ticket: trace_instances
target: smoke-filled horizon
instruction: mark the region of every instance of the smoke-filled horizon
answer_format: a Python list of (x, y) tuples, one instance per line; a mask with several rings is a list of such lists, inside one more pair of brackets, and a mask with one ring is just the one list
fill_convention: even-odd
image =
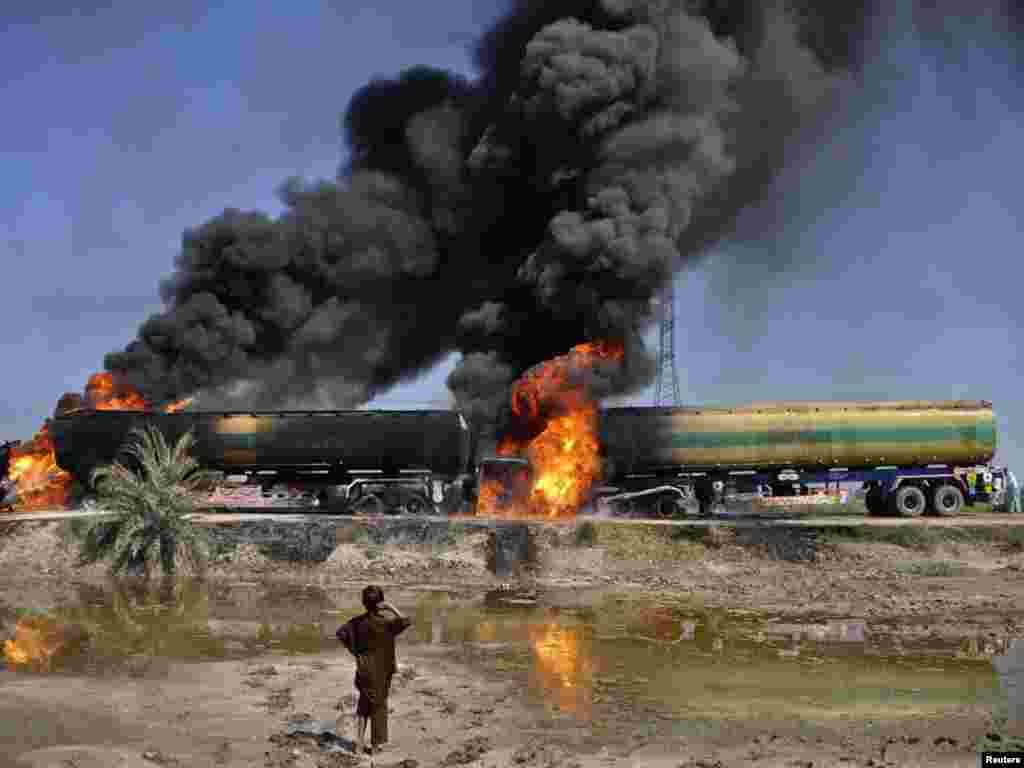
[(757, 203), (790, 153), (834, 111), (845, 88), (853, 44), (836, 33), (852, 14), (831, 15), (829, 3), (690, 3), (563, 0), (521, 2), (483, 33), (476, 47), (477, 80), (422, 66), (368, 83), (351, 98), (342, 123), (350, 157), (334, 181), (285, 180), (278, 194), (285, 209), (281, 216), (231, 209), (185, 232), (173, 275), (160, 284), (166, 310), (149, 318), (126, 349), (106, 356), (104, 366), (155, 402), (198, 394), (200, 407), (353, 407), (434, 366), (453, 349), (462, 354), (447, 383), (460, 408), (489, 423), (507, 406), (510, 383), (523, 371), (591, 339), (624, 341), (627, 359), (615, 381), (604, 381), (600, 394), (624, 394), (649, 384), (654, 373), (652, 352), (643, 346), (642, 333), (652, 320), (651, 302), (673, 273), (728, 233), (744, 207)]

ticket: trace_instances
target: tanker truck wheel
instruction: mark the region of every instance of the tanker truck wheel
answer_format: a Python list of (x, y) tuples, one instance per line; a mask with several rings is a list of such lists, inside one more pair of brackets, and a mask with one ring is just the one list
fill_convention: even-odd
[(433, 510), (433, 505), (428, 502), (424, 497), (416, 495), (410, 497), (405, 504), (405, 510), (406, 514), (414, 516), (425, 516), (430, 514)]
[(950, 484), (943, 484), (936, 488), (931, 495), (931, 508), (937, 515), (944, 516), (954, 516), (960, 513), (964, 504), (964, 497), (962, 491), (954, 485)]
[(892, 496), (893, 513), (901, 517), (919, 517), (924, 513), (927, 507), (927, 500), (923, 491), (915, 486), (907, 485), (899, 488)]
[(362, 497), (352, 504), (350, 508), (352, 513), (358, 515), (372, 515), (376, 516), (385, 514), (386, 509), (384, 501), (377, 494), (367, 494)]
[(633, 518), (636, 514), (636, 508), (633, 500), (626, 500), (612, 503), (610, 506), (614, 517), (623, 518)]
[(664, 518), (674, 518), (680, 513), (680, 506), (677, 499), (667, 496), (663, 496), (656, 502), (656, 512), (659, 517)]
[(886, 508), (880, 488), (874, 487), (869, 490), (865, 496), (865, 506), (869, 515), (874, 516), (881, 516), (886, 514), (888, 510)]
[(335, 516), (342, 515), (348, 515), (353, 512), (349, 507), (347, 498), (343, 495), (335, 491), (321, 490), (317, 497), (319, 504), (318, 508), (321, 513)]

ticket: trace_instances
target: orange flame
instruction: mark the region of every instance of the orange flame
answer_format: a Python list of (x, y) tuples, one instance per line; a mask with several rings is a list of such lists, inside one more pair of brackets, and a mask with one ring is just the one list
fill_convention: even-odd
[(85, 391), (89, 407), (96, 410), (147, 410), (149, 406), (145, 399), (137, 392), (128, 386), (121, 384), (115, 385), (114, 374), (107, 372), (93, 374), (89, 379)]
[(166, 412), (171, 413), (178, 412), (186, 408), (194, 402), (194, 398), (188, 397), (171, 403), (165, 406), (163, 410)]
[(25, 509), (39, 509), (65, 505), (71, 478), (68, 473), (57, 466), (52, 440), (47, 427), (45, 423), (41, 430), (29, 441), (11, 449), (7, 477), (16, 483), (18, 506)]
[[(530, 506), (529, 501), (532, 489), (531, 475), (528, 467), (506, 465), (501, 468), (495, 463), (489, 467), (480, 484), (476, 512), (478, 516), (500, 517), (507, 519), (528, 518), (537, 514)], [(498, 450), (508, 452), (508, 446), (502, 446)]]
[(49, 670), (53, 656), (62, 648), (64, 640), (60, 627), (52, 620), (41, 617), (28, 617), (18, 621), (15, 627), (14, 639), (5, 640), (3, 649), (5, 661), (11, 665), (31, 666)]
[[(67, 507), (69, 501), (69, 493), (72, 477), (57, 465), (54, 448), (46, 423), (32, 440), (11, 449), (7, 478), (15, 482), (17, 490), (17, 508), (24, 511)], [(133, 411), (152, 410), (151, 406), (141, 394), (122, 382), (117, 381), (111, 372), (101, 372), (89, 376), (82, 399), (75, 395), (69, 396), (76, 405), (67, 412), (78, 410), (120, 410)], [(164, 406), (164, 412), (177, 412), (191, 405), (193, 398), (186, 398)]]
[(477, 508), (477, 515), (483, 515), (492, 516), (496, 514), (500, 507), (504, 486), (500, 479), (486, 479), (481, 481), (478, 491)]
[[(535, 437), (525, 440), (508, 437), (497, 447), (500, 456), (526, 456), (532, 470), (532, 484), (525, 505), (527, 514), (546, 517), (574, 516), (602, 471), (598, 433), (597, 405), (591, 397), (580, 375), (600, 364), (621, 361), (624, 355), (622, 343), (593, 342), (578, 345), (567, 354), (546, 362), (527, 372), (514, 386), (511, 406), (517, 425), (535, 433)], [(523, 510), (514, 503), (509, 508), (497, 502), (505, 490), (500, 480), (481, 482), (477, 514), (493, 516), (520, 516)]]

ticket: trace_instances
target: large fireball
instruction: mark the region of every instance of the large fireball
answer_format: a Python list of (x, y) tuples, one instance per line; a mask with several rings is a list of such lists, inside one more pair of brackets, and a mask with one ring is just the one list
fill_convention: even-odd
[(588, 492), (600, 478), (602, 470), (598, 432), (597, 406), (587, 385), (588, 374), (597, 366), (621, 361), (625, 352), (620, 343), (595, 342), (578, 345), (568, 353), (531, 369), (515, 384), (512, 395), (513, 424), (509, 435), (498, 446), (498, 455), (524, 457), (530, 461), (532, 480), (527, 500), (512, 500), (507, 506), (499, 502), (505, 492), (498, 480), (482, 484), (477, 514), (492, 516), (524, 516), (561, 517), (574, 516), (585, 502)]

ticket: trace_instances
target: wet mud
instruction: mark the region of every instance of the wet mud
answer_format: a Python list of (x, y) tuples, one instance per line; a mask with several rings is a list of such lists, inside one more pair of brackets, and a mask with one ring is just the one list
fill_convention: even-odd
[(366, 763), (351, 751), (354, 665), (333, 639), (334, 628), (358, 611), (358, 589), (373, 580), (415, 621), (402, 639), (393, 704), (393, 744), (375, 765), (602, 766), (976, 765), (979, 749), (1021, 746), (1024, 615), (1022, 555), (1009, 541), (866, 542), (834, 540), (816, 533), (805, 539), (750, 539), (729, 531), (701, 535), (581, 533), (579, 526), (550, 526), (529, 540), (530, 560), (503, 577), (491, 572), (486, 538), (391, 547), (374, 542), (341, 542), (315, 567), (242, 546), (216, 560), (200, 580), (109, 583), (101, 567), (80, 567), (52, 524), (17, 530), (0, 544), (0, 633), (6, 668), (0, 672), (0, 761), (29, 766), (204, 765), (322, 766)]

